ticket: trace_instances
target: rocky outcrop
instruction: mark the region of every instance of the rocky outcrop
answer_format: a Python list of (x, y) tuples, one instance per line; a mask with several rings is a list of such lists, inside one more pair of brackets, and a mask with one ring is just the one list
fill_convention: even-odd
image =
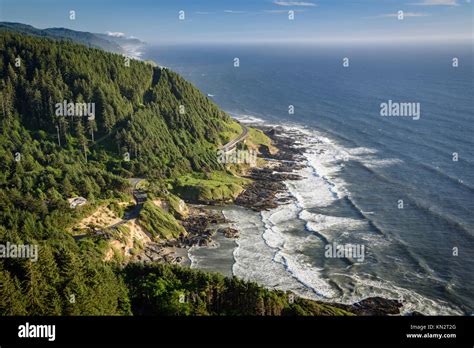
[(376, 316), (399, 315), (400, 313), (400, 309), (403, 305), (402, 303), (396, 300), (391, 299), (387, 299), (380, 297), (370, 297), (365, 299), (351, 305), (347, 305), (335, 303), (331, 303), (331, 305), (345, 310), (353, 313), (360, 316)]
[(239, 232), (237, 229), (230, 227), (226, 227), (218, 229), (218, 232), (223, 234), (226, 238), (232, 238), (234, 239), (239, 237)]
[(181, 239), (180, 243), (187, 248), (195, 245), (202, 246), (209, 246), (213, 243), (212, 236), (216, 233), (217, 225), (222, 224), (227, 222), (221, 212), (195, 207), (191, 209), (191, 213), (188, 218), (182, 221), (183, 225), (189, 233), (189, 235)]
[[(134, 261), (145, 262), (158, 262), (170, 264), (179, 264), (183, 265), (190, 264), (187, 255), (187, 249), (193, 246), (199, 246), (204, 247), (213, 245), (213, 236), (217, 231), (217, 225), (223, 223), (227, 222), (224, 216), (218, 211), (214, 211), (197, 207), (187, 206), (187, 217), (179, 222), (185, 229), (188, 232), (180, 234), (178, 238), (156, 242), (147, 243), (141, 252), (134, 257)], [(229, 230), (229, 236), (232, 234)]]
[(302, 154), (302, 150), (296, 147), (293, 139), (287, 137), (281, 136), (277, 128), (262, 128), (278, 149), (278, 152), (272, 154), (266, 146), (261, 146), (260, 151), (267, 160), (268, 165), (263, 168), (252, 168), (245, 177), (254, 180), (251, 184), (247, 185), (244, 191), (235, 199), (235, 204), (257, 211), (267, 210), (275, 208), (279, 205), (287, 202), (287, 199), (276, 198), (278, 193), (286, 192), (286, 186), (283, 181), (302, 179), (299, 175), (293, 173), (304, 166), (301, 164)]

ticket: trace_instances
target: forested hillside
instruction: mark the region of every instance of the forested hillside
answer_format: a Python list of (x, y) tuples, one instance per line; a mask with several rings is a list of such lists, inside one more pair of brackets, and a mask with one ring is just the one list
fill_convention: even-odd
[[(2, 259), (0, 266), (1, 295), (0, 312), (7, 314), (129, 314), (126, 289), (110, 266), (102, 263), (96, 245), (89, 241), (77, 243), (65, 230), (80, 214), (68, 207), (67, 198), (78, 195), (87, 198), (92, 205), (97, 200), (119, 197), (128, 190), (127, 176), (138, 175), (160, 178), (174, 173), (220, 168), (212, 155), (220, 141), (219, 132), (225, 130), (230, 119), (196, 89), (174, 73), (132, 60), (128, 66), (122, 56), (75, 44), (2, 32), (0, 36), (0, 167), (0, 241), (21, 244), (39, 244), (40, 256), (37, 263), (13, 258)], [(55, 104), (65, 101), (95, 103), (95, 118), (56, 116)], [(74, 305), (68, 301), (72, 293), (78, 298)], [(130, 153), (130, 162), (124, 159), (124, 152)], [(185, 112), (180, 114), (179, 105), (184, 105)]]
[[(133, 61), (126, 67), (122, 56), (66, 42), (59, 42), (0, 32), (0, 95), (2, 104), (0, 110), (0, 164), (2, 168), (0, 175), (0, 215), (2, 226), (12, 233), (21, 232), (22, 237), (44, 238), (69, 224), (73, 214), (67, 206), (67, 198), (77, 195), (83, 196), (90, 201), (118, 197), (128, 189), (127, 177), (144, 175), (157, 180), (181, 173), (221, 168), (215, 158), (215, 150), (220, 141), (219, 132), (226, 129), (226, 124), (231, 122), (229, 118), (196, 89), (173, 72), (152, 67), (144, 63)], [(92, 102), (96, 105), (95, 118), (55, 116), (55, 104), (64, 100)], [(179, 113), (179, 105), (184, 105), (185, 113)], [(130, 161), (124, 156), (128, 152)]]
[(133, 44), (138, 44), (137, 40), (126, 40), (128, 39), (110, 37), (105, 34), (99, 34), (87, 32), (83, 32), (62, 28), (55, 28), (39, 29), (27, 24), (11, 22), (0, 22), (0, 31), (6, 31), (33, 36), (53, 39), (58, 40), (69, 40), (89, 47), (98, 48), (111, 52), (118, 53), (125, 53), (125, 52), (118, 42), (119, 40), (124, 43), (129, 42)]
[(124, 270), (125, 276), (125, 281), (129, 287), (133, 313), (140, 315), (270, 315), (274, 316), (289, 315), (353, 315), (347, 311), (328, 305), (295, 297), (292, 301), (290, 295), (280, 291), (271, 291), (263, 288), (254, 283), (240, 280), (236, 278), (226, 278), (218, 274), (214, 274), (161, 264), (151, 265), (131, 264)]
[[(58, 42), (2, 32), (1, 40), (3, 58), (0, 67), (3, 82), (2, 93), (5, 103), (5, 113), (11, 114), (17, 112), (21, 117), (22, 125), (34, 132), (45, 131), (51, 140), (56, 142), (56, 127), (59, 126), (61, 141), (67, 146), (76, 139), (81, 149), (86, 148), (84, 155), (99, 156), (102, 147), (119, 155), (129, 151), (131, 157), (126, 169), (145, 173), (158, 166), (165, 170), (187, 171), (218, 167), (215, 154), (210, 151), (220, 140), (219, 133), (226, 130), (226, 123), (230, 123), (230, 118), (196, 89), (176, 74), (168, 70), (164, 70), (114, 54), (66, 42)], [(55, 117), (55, 105), (64, 101), (80, 103), (95, 103), (96, 119), (91, 121), (85, 118)], [(99, 140), (99, 146), (92, 141), (93, 130), (95, 140)]]
[[(0, 32), (0, 243), (39, 245), (37, 262), (22, 258), (1, 258), (0, 263), (0, 315), (107, 315), (154, 314), (326, 314), (329, 309), (307, 301), (304, 307), (290, 306), (282, 293), (274, 293), (252, 284), (163, 265), (149, 268), (131, 266), (124, 270), (121, 264), (103, 261), (105, 240), (99, 238), (74, 239), (67, 230), (89, 209), (71, 209), (67, 199), (77, 196), (85, 197), (92, 208), (97, 202), (118, 200), (129, 194), (130, 185), (127, 178), (145, 176), (156, 186), (179, 175), (223, 170), (216, 158), (216, 150), (239, 126), (195, 88), (176, 74), (138, 61), (128, 61), (122, 56), (68, 42)], [(58, 115), (58, 104), (64, 103), (95, 103), (94, 117)], [(161, 226), (152, 219), (157, 213), (148, 203), (140, 217), (158, 234), (166, 234), (168, 226), (175, 224), (173, 219)], [(192, 300), (184, 310), (175, 295), (185, 291)], [(221, 301), (235, 301), (232, 306), (224, 306)]]

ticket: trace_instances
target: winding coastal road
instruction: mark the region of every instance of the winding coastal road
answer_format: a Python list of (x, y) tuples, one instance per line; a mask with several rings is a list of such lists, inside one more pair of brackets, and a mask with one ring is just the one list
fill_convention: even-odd
[(238, 143), (244, 140), (248, 137), (248, 128), (244, 125), (240, 123), (239, 123), (242, 128), (242, 134), (238, 137), (230, 141), (226, 144), (224, 144), (221, 148), (224, 152), (228, 152), (232, 150)]
[[(125, 214), (122, 220), (112, 225), (105, 227), (108, 229), (114, 229), (124, 224), (132, 219), (137, 218), (142, 207), (144, 202), (146, 201), (146, 193), (141, 192), (138, 186), (141, 181), (145, 179), (142, 178), (128, 178), (129, 182), (132, 188), (132, 194), (136, 202), (135, 208)], [(236, 138), (221, 146), (220, 149), (226, 152), (233, 150), (238, 143), (244, 140), (248, 137), (249, 132), (248, 128), (244, 125), (239, 123), (242, 128), (242, 133)], [(89, 235), (90, 234), (84, 234), (80, 235), (73, 236), (75, 240), (79, 240)], [(106, 236), (108, 234), (102, 230), (97, 230), (94, 235), (102, 235)], [(110, 135), (106, 135), (96, 141), (96, 143), (101, 141)]]
[[(238, 143), (244, 140), (248, 137), (248, 129), (244, 124), (240, 123), (239, 123), (242, 128), (242, 132), (241, 135), (225, 144), (220, 147), (223, 151), (227, 152), (232, 150)], [(104, 135), (92, 143), (91, 146), (94, 146), (100, 143), (111, 136), (115, 132), (111, 130), (108, 134)], [(135, 187), (141, 179), (135, 178), (131, 178), (130, 181), (134, 187), (135, 189)], [(138, 180), (138, 182), (134, 181)]]

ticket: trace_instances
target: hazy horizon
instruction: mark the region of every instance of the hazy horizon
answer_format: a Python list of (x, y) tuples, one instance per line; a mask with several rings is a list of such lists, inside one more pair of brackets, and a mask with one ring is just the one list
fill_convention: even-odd
[[(150, 44), (171, 43), (189, 44), (194, 43), (339, 43), (373, 43), (388, 42), (396, 44), (406, 42), (436, 42), (440, 43), (461, 42), (472, 43), (472, 5), (470, 0), (424, 0), (388, 1), (365, 0), (334, 3), (328, 0), (308, 1), (217, 1), (213, 0), (199, 1), (160, 1), (140, 0), (132, 2), (124, 0), (98, 2), (87, 0), (81, 2), (49, 0), (43, 2), (41, 8), (34, 7), (38, 3), (32, 0), (19, 2), (11, 0), (1, 0), (0, 5), (0, 20), (28, 24), (41, 29), (52, 27), (64, 27), (74, 30), (109, 34), (115, 36), (136, 37)], [(399, 11), (403, 11), (403, 20), (398, 19)], [(74, 20), (70, 19), (70, 11), (74, 11)], [(289, 11), (293, 11), (291, 19)]]

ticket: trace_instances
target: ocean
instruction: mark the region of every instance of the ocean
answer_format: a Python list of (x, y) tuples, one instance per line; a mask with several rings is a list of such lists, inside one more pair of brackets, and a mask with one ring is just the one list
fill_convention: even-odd
[[(273, 210), (259, 213), (233, 206), (223, 208), (225, 214), (242, 233), (236, 241), (221, 241), (215, 248), (191, 250), (190, 254), (194, 267), (252, 280), (268, 287), (289, 290), (312, 299), (351, 303), (370, 296), (379, 296), (404, 300), (404, 312), (416, 311), (429, 315), (471, 315), (474, 311), (474, 183), (473, 55), (471, 45), (386, 45), (365, 46), (253, 45), (162, 46), (148, 47), (142, 56), (176, 71), (193, 83), (223, 109), (242, 121), (285, 126), (285, 131), (307, 149), (305, 155), (306, 167), (298, 172), (304, 179), (285, 183), (292, 201)], [(335, 243), (341, 245), (364, 245), (364, 260), (325, 257), (325, 246)], [(414, 108), (405, 116), (381, 116), (382, 103), (410, 103)], [(419, 116), (414, 115), (415, 106), (419, 107)], [(458, 60), (458, 67), (453, 67), (453, 58)]]

